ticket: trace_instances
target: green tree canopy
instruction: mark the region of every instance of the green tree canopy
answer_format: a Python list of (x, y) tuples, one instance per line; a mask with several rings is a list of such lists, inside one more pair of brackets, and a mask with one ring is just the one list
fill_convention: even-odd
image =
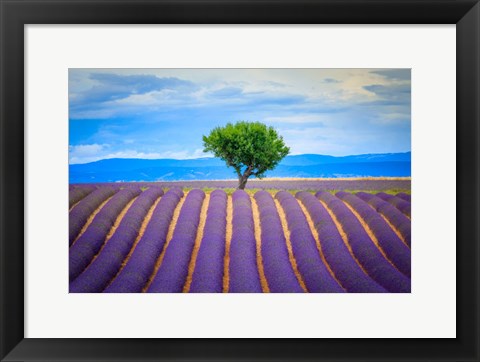
[(290, 149), (285, 144), (282, 138), (273, 127), (269, 127), (259, 122), (248, 122), (242, 121), (234, 124), (230, 123), (223, 127), (217, 127), (212, 130), (208, 136), (203, 136), (204, 152), (212, 152), (215, 156), (224, 160), (229, 167), (233, 167), (239, 179), (238, 189), (244, 189), (248, 179), (252, 175), (258, 178), (264, 178), (266, 171), (274, 169), (283, 158), (289, 153)]

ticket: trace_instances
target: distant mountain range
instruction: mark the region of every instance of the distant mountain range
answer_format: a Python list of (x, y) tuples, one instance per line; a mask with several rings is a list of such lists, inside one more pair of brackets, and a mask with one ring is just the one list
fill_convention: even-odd
[[(227, 168), (224, 161), (216, 158), (200, 158), (196, 159), (179, 160), (171, 159), (106, 159), (90, 163), (69, 165), (69, 183), (140, 181), (148, 181), (209, 180), (234, 179), (236, 175), (232, 168)], [(348, 177), (411, 176), (411, 152), (404, 153), (370, 154), (346, 156), (340, 157), (312, 154), (307, 154), (287, 156), (275, 169), (267, 173), (267, 177), (310, 178), (328, 177), (332, 178), (341, 177)]]

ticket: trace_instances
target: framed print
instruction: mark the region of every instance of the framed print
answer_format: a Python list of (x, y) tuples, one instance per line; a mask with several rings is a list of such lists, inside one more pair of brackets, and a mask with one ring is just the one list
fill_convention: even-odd
[(36, 360), (427, 360), (477, 361), (478, 353), (479, 52), (480, 6), (477, 1), (350, 1), (252, 2), (86, 1), (2, 1), (1, 194), (1, 361)]
[[(410, 69), (252, 69), (228, 68), (136, 69), (87, 69), (69, 68), (69, 293), (411, 293), (411, 280), (410, 109)], [(382, 155), (361, 142), (368, 137), (375, 138), (378, 149), (397, 151)], [(337, 92), (343, 95), (333, 100), (322, 100), (328, 93), (332, 98)], [(127, 96), (120, 82), (135, 90)], [(351, 242), (342, 240), (341, 233), (350, 234)], [(248, 115), (249, 121), (228, 122)], [(93, 80), (97, 85), (89, 87), (83, 84)], [(384, 126), (379, 119), (393, 119)], [(358, 132), (371, 135), (357, 139)], [(343, 190), (356, 189), (356, 195)], [(374, 197), (370, 190), (381, 190)], [(350, 215), (344, 221), (342, 212)], [(91, 123), (100, 119), (98, 127)], [(326, 190), (341, 190), (333, 194)], [(345, 131), (345, 123), (352, 131)]]

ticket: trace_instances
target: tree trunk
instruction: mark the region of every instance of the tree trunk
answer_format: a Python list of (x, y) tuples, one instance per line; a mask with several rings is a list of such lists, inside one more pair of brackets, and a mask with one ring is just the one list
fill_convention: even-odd
[(238, 189), (242, 190), (245, 188), (247, 181), (249, 177), (252, 173), (253, 166), (251, 164), (250, 167), (249, 165), (242, 176), (239, 172), (240, 171), (237, 171), (239, 179), (239, 182)]
[(248, 179), (248, 178), (249, 177), (244, 175), (239, 177), (239, 184), (237, 189), (244, 190), (245, 187)]

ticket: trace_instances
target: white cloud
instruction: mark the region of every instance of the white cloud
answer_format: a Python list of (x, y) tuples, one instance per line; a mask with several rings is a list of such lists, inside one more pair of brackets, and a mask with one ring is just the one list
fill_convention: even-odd
[[(287, 69), (219, 69), (164, 70), (159, 69), (133, 69), (129, 70), (104, 71), (119, 75), (154, 75), (161, 78), (174, 76), (195, 83), (197, 88), (187, 89), (166, 89), (154, 90), (140, 94), (131, 94), (124, 98), (104, 101), (91, 108), (81, 109), (71, 109), (70, 119), (107, 119), (117, 115), (136, 114), (155, 111), (166, 107), (195, 108), (210, 106), (246, 105), (267, 95), (271, 98), (280, 97), (304, 97), (304, 106), (308, 108), (321, 104), (337, 107), (376, 100), (379, 96), (363, 87), (374, 84), (379, 85), (399, 84), (406, 81), (389, 79), (377, 73), (373, 73), (374, 69), (298, 69), (294, 71)], [(71, 101), (75, 99), (77, 93), (92, 87), (92, 80), (88, 78), (88, 72), (80, 71), (70, 74), (70, 95)], [(215, 96), (216, 92), (235, 88), (240, 91), (226, 96)], [(324, 79), (330, 79), (333, 81), (325, 83)]]
[(161, 158), (161, 154), (153, 152), (153, 153), (144, 152), (140, 152), (133, 150), (125, 150), (123, 151), (119, 151), (111, 153), (109, 153), (103, 156), (102, 159), (107, 158), (132, 158), (151, 159), (156, 159)]
[(104, 159), (121, 158), (127, 158), (131, 159), (135, 158), (142, 159), (163, 159), (167, 158), (172, 159), (191, 159), (203, 157), (212, 157), (204, 153), (202, 149), (197, 149), (192, 152), (186, 150), (177, 152), (173, 151), (161, 152), (144, 152), (135, 150), (109, 151), (109, 145), (104, 145), (93, 144), (89, 145), (83, 145), (69, 146), (69, 164), (79, 164), (93, 162)]
[(267, 117), (263, 120), (267, 122), (278, 123), (296, 123), (300, 124), (307, 123), (314, 123), (318, 124), (319, 123), (321, 124), (324, 120), (319, 114), (303, 115), (298, 114), (300, 115), (279, 116), (273, 117)]
[(98, 160), (103, 151), (107, 145), (95, 144), (83, 144), (79, 145), (69, 145), (69, 164), (77, 163), (81, 163), (92, 162)]
[(115, 109), (111, 108), (105, 108), (103, 109), (99, 109), (80, 111), (70, 112), (69, 117), (71, 119), (107, 119), (113, 116), (117, 113)]
[(184, 151), (169, 151), (161, 153), (159, 158), (164, 158), (183, 159), (192, 159), (204, 157), (209, 157), (205, 152), (204, 154), (203, 149), (197, 149), (192, 152), (186, 150)]
[(340, 156), (354, 154), (354, 148), (357, 146), (356, 141), (356, 137), (350, 133), (340, 129), (317, 127), (308, 127), (310, 128), (298, 129), (280, 129), (279, 132), (283, 137), (287, 145), (291, 147), (291, 155), (306, 154), (318, 154)]
[(108, 102), (104, 102), (106, 106), (113, 106), (113, 107), (125, 105), (128, 106), (157, 106), (165, 103), (169, 104), (173, 104), (181, 102), (177, 98), (181, 98), (181, 94), (178, 93), (178, 91), (170, 89), (163, 89), (161, 90), (156, 90), (141, 94), (133, 94), (125, 98)]
[[(339, 155), (389, 150), (395, 151), (400, 145), (409, 144), (409, 137), (403, 135), (409, 132), (410, 116), (409, 97), (405, 100), (406, 105), (386, 102), (379, 93), (372, 90), (410, 84), (409, 80), (395, 79), (383, 76), (373, 69), (231, 69), (126, 69), (98, 70), (98, 72), (122, 75), (154, 75), (160, 78), (174, 77), (195, 83), (195, 87), (153, 90), (139, 94), (131, 94), (125, 98), (107, 97), (96, 103), (76, 104), (75, 95), (97, 86), (98, 81), (90, 80), (89, 75), (97, 70), (75, 70), (70, 76), (70, 93), (74, 106), (70, 110), (70, 120), (93, 119), (100, 122), (86, 122), (86, 132), (73, 136), (70, 141), (77, 143), (93, 143), (74, 146), (70, 149), (70, 163), (82, 163), (112, 157), (135, 158), (167, 158), (184, 159), (208, 156), (201, 151), (201, 134), (205, 134), (212, 127), (239, 120), (260, 121), (276, 127), (294, 153), (317, 153)], [(160, 142), (156, 134), (164, 135)]]
[(410, 118), (410, 114), (406, 113), (384, 113), (380, 114), (376, 117), (372, 119), (372, 124), (384, 125), (401, 124), (410, 124), (411, 120)]
[(104, 145), (96, 144), (83, 144), (85, 145), (80, 145), (70, 146), (69, 149), (70, 151), (80, 155), (84, 155), (86, 156), (95, 154), (101, 151), (104, 147)]

